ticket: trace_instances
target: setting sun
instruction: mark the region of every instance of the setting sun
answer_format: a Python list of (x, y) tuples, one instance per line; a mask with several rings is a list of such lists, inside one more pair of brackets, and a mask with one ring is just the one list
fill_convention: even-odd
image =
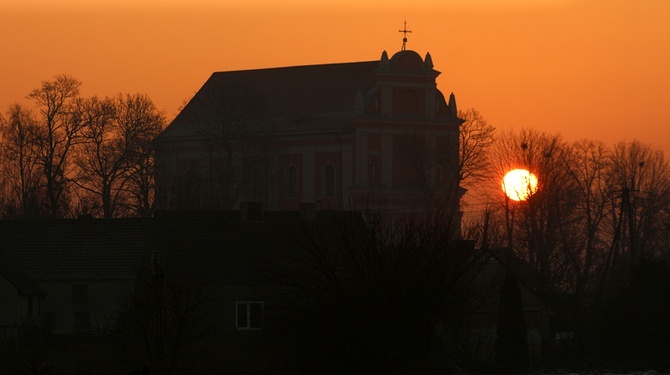
[(537, 191), (538, 185), (538, 179), (534, 174), (524, 169), (516, 169), (510, 171), (503, 177), (502, 188), (505, 194), (511, 199), (515, 201), (522, 201), (527, 199)]

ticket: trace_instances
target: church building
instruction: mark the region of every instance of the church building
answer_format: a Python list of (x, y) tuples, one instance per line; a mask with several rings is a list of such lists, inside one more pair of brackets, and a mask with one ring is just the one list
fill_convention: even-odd
[(437, 87), (436, 79), (441, 72), (435, 70), (430, 53), (423, 56), (404, 48), (389, 58), (385, 50), (379, 60), (371, 61), (218, 72), (214, 73), (164, 131), (154, 140), (156, 168), (157, 203), (158, 209), (236, 209), (245, 203), (258, 202), (266, 210), (296, 210), (310, 203), (317, 209), (353, 210), (368, 208), (399, 214), (437, 210), (458, 210), (458, 201), (462, 193), (458, 179), (459, 118), (453, 93), (447, 99)]

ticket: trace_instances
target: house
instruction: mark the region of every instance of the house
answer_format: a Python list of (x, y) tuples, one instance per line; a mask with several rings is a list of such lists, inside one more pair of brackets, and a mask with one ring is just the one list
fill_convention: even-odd
[[(285, 270), (283, 266), (292, 262), (297, 251), (296, 242), (306, 224), (315, 222), (326, 213), (318, 213), (312, 205), (297, 211), (263, 211), (259, 209), (260, 204), (243, 204), (241, 210), (229, 211), (158, 211), (153, 219), (152, 245), (145, 255), (140, 270), (138, 294), (141, 300), (150, 300), (156, 293), (161, 295), (158, 309), (193, 312), (193, 320), (185, 313), (186, 330), (199, 333), (183, 340), (184, 353), (191, 350), (194, 357), (206, 362), (204, 368), (235, 369), (236, 373), (245, 373), (257, 366), (273, 364), (278, 351), (268, 344), (268, 314), (280, 293), (274, 277)], [(163, 331), (163, 337), (172, 335)]]
[(437, 87), (436, 79), (441, 73), (435, 69), (429, 52), (422, 58), (416, 51), (402, 50), (389, 57), (385, 50), (378, 61), (370, 61), (218, 72), (213, 74), (170, 124), (154, 141), (156, 167), (157, 201), (160, 209), (237, 209), (241, 202), (261, 202), (267, 210), (298, 210), (302, 203), (316, 203), (317, 209), (347, 210), (368, 207), (399, 214), (440, 210), (458, 211), (458, 201), (463, 192), (458, 185), (458, 155), (459, 127), (462, 122), (457, 116), (455, 95), (451, 94), (448, 99)]
[[(21, 327), (41, 325), (42, 331), (51, 336), (70, 336), (90, 332), (127, 305), (130, 290), (141, 297), (135, 301), (148, 306), (167, 295), (162, 292), (172, 290), (178, 308), (193, 306), (205, 307), (195, 318), (197, 329), (190, 323), (188, 332), (194, 332), (191, 343), (199, 342), (196, 353), (208, 353), (214, 356), (195, 356), (211, 368), (244, 369), (254, 372), (262, 372), (287, 362), (281, 336), (278, 343), (273, 330), (284, 316), (280, 314), (287, 284), (294, 275), (295, 266), (316, 261), (305, 252), (304, 241), (313, 240), (307, 235), (311, 229), (319, 230), (328, 249), (331, 234), (342, 235), (331, 230), (338, 224), (366, 225), (359, 212), (318, 210), (315, 204), (303, 204), (298, 211), (265, 211), (260, 203), (243, 203), (237, 211), (160, 211), (151, 219), (135, 219), (0, 220), (0, 328), (4, 338), (14, 339)], [(519, 269), (520, 265), (503, 252), (486, 251), (478, 255), (483, 267), (474, 282), (477, 290), (471, 305), (461, 307), (469, 312), (458, 323), (459, 331), (447, 326), (448, 340), (465, 340), (446, 344), (459, 346), (462, 355), (481, 363), (493, 360), (500, 303), (500, 288), (509, 277), (518, 277), (522, 295), (529, 351), (532, 363), (541, 363), (551, 340), (549, 321), (551, 312), (536, 294), (533, 279)], [(160, 279), (159, 293), (137, 294), (149, 282)], [(264, 369), (253, 368), (261, 365), (271, 367)]]
[(3, 319), (5, 310), (19, 311), (17, 319), (21, 320), (32, 315), (35, 324), (39, 324), (44, 332), (56, 335), (66, 335), (91, 332), (116, 310), (125, 293), (134, 285), (140, 263), (148, 242), (148, 221), (144, 219), (118, 219), (112, 220), (81, 218), (80, 219), (0, 220), (0, 259), (4, 260), (0, 268), (0, 285), (3, 301), (2, 305)]
[[(314, 317), (314, 322), (303, 321), (305, 311), (311, 314), (313, 308), (309, 290), (326, 290), (336, 284), (316, 285), (323, 275), (318, 272), (343, 272), (341, 281), (352, 284), (341, 289), (356, 294), (340, 296), (341, 300), (326, 295), (321, 303), (333, 308), (333, 316), (341, 318), (351, 313), (337, 310), (359, 304), (358, 287), (370, 285), (350, 274), (349, 262), (359, 258), (355, 255), (346, 256), (347, 251), (366, 244), (370, 237), (358, 237), (371, 232), (360, 211), (316, 210), (315, 204), (304, 204), (299, 211), (263, 211), (258, 203), (243, 203), (240, 210), (226, 211), (158, 211), (153, 219), (153, 241), (142, 262), (139, 278), (147, 293), (140, 292), (139, 301), (155, 300), (166, 304), (164, 311), (174, 311), (175, 307), (191, 311), (201, 310), (188, 319), (190, 332), (201, 332), (186, 341), (193, 347), (191, 360), (205, 367), (240, 373), (296, 371), (306, 365), (300, 361), (309, 361), (307, 350), (300, 359), (291, 358), (290, 345), (302, 345), (305, 333), (317, 336), (316, 332), (309, 331), (315, 322), (323, 323), (324, 316)], [(321, 256), (330, 257), (340, 264), (323, 265)], [(161, 337), (174, 337), (167, 327), (167, 332), (161, 332)], [(171, 305), (170, 300), (191, 302)], [(151, 316), (165, 316), (157, 310)], [(467, 251), (474, 251), (474, 246), (467, 245)], [(355, 241), (345, 246), (342, 241)], [(371, 260), (370, 266), (380, 265)], [(384, 279), (391, 284), (397, 281)], [(383, 225), (375, 230), (383, 231)], [(361, 311), (362, 317), (370, 317)], [(255, 366), (264, 366), (262, 371)]]

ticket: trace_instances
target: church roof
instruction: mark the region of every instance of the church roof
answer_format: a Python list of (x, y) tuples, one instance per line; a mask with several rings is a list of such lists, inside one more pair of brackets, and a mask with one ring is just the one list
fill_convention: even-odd
[[(203, 109), (203, 98), (213, 92), (221, 96), (229, 87), (242, 85), (264, 97), (269, 115), (283, 130), (300, 128), (300, 123), (306, 119), (315, 116), (332, 117), (347, 116), (353, 113), (358, 92), (365, 93), (376, 85), (375, 69), (379, 66), (379, 61), (328, 64), (220, 72), (214, 73), (166, 129), (156, 140), (194, 135), (192, 122)], [(320, 122), (328, 127), (330, 122)]]

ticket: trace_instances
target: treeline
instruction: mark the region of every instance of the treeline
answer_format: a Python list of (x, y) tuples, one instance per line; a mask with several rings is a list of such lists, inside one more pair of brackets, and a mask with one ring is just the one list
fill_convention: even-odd
[[(559, 135), (528, 130), (498, 134), (491, 145), (481, 150), (480, 157), (486, 160), (486, 169), (480, 171), (481, 178), (463, 182), (474, 190), (475, 185), (487, 192), (488, 204), (464, 226), (466, 238), (477, 240), (483, 248), (509, 248), (523, 263), (539, 294), (555, 314), (554, 328), (569, 338), (564, 360), (638, 363), (666, 361), (665, 357), (670, 350), (670, 275), (668, 267), (670, 256), (670, 169), (662, 151), (639, 141), (624, 141), (610, 147), (598, 141), (584, 140), (572, 143), (564, 141)], [(538, 191), (526, 201), (516, 202), (505, 198), (500, 183), (505, 172), (517, 168), (527, 169), (539, 178)]]
[(148, 216), (152, 213), (154, 197), (154, 173), (153, 154), (150, 142), (165, 127), (166, 119), (147, 96), (138, 94), (119, 94), (113, 97), (84, 97), (80, 94), (81, 82), (68, 75), (58, 75), (31, 91), (27, 97), (34, 103), (34, 107), (12, 104), (0, 119), (2, 138), (0, 150), (0, 171), (2, 179), (0, 186), (0, 215), (4, 218), (64, 218), (87, 214), (99, 217)]

